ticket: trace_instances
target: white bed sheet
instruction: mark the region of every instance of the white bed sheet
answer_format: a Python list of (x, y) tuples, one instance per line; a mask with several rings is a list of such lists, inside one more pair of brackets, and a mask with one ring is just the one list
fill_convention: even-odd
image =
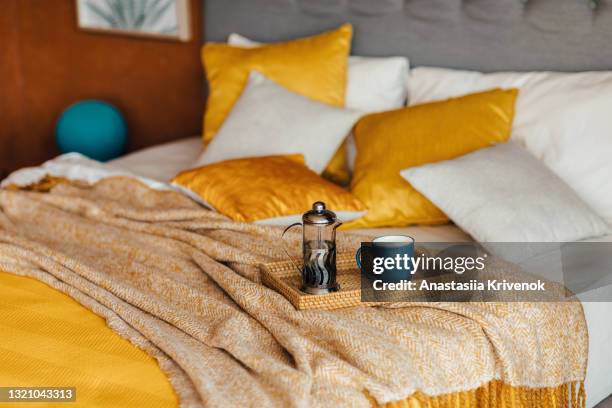
[[(180, 171), (190, 168), (200, 154), (202, 147), (200, 137), (193, 137), (141, 150), (112, 161), (105, 165), (90, 161), (79, 155), (65, 155), (63, 160), (51, 161), (39, 168), (23, 169), (3, 181), (2, 185), (13, 183), (20, 185), (28, 184), (50, 172), (54, 175), (67, 177), (78, 174), (80, 179), (84, 179), (89, 182), (94, 182), (101, 178), (117, 175), (135, 175), (152, 188), (165, 189), (171, 188), (167, 183)], [(583, 305), (589, 334), (589, 360), (585, 385), (587, 396), (587, 407), (593, 407), (612, 393), (612, 302), (593, 302), (583, 301)], [(421, 226), (401, 228), (384, 228), (355, 230), (356, 233), (367, 235), (390, 235), (403, 234), (413, 236), (417, 242), (464, 242), (472, 240), (470, 236), (454, 225), (441, 225), (439, 226)], [(600, 298), (612, 298), (612, 284), (579, 295), (579, 299), (588, 299), (597, 291)], [(612, 242), (612, 235), (592, 240)], [(107, 175), (103, 174), (106, 167)]]
[(197, 136), (178, 140), (140, 150), (108, 162), (113, 167), (133, 173), (137, 175), (159, 181), (167, 182), (172, 180), (180, 171), (191, 168), (201, 154), (203, 145), (201, 136)]

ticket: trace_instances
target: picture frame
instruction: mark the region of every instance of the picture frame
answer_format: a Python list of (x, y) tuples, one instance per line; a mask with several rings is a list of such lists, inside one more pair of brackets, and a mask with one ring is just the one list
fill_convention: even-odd
[(77, 9), (77, 25), (79, 29), (91, 32), (135, 36), (186, 42), (191, 39), (190, 16), (190, 9), (189, 0), (75, 0)]

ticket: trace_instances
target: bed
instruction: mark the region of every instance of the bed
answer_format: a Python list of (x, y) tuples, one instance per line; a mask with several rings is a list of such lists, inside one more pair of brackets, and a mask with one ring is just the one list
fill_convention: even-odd
[[(609, 341), (612, 336), (612, 330), (608, 324), (612, 303), (597, 301), (612, 296), (612, 285), (579, 294), (579, 298), (587, 301), (582, 302), (589, 332), (589, 362), (585, 385), (588, 392), (586, 406), (592, 406), (609, 394), (610, 386), (609, 368), (612, 361), (608, 348)], [(112, 161), (108, 165), (112, 170), (134, 175), (154, 188), (165, 188), (163, 183), (171, 179), (184, 165), (182, 161), (195, 159), (201, 149), (201, 139), (193, 137), (143, 150)], [(435, 226), (423, 226), (396, 228), (384, 228), (357, 230), (352, 232), (366, 236), (371, 236), (405, 234), (413, 237), (419, 242), (464, 242), (473, 240), (470, 236), (453, 224)], [(64, 307), (68, 316), (83, 315), (82, 319), (91, 320), (87, 329), (99, 336), (118, 350), (112, 352), (119, 354), (129, 352), (131, 346), (127, 346), (109, 330), (100, 330), (104, 323), (99, 321), (88, 311), (66, 299)], [(136, 366), (136, 370), (140, 369), (152, 377), (151, 381), (157, 386), (151, 389), (158, 392), (160, 400), (172, 405), (172, 393), (164, 379), (156, 368), (154, 363), (144, 354), (140, 355), (135, 352), (141, 365)], [(49, 303), (57, 302), (57, 297), (63, 295), (54, 293), (41, 284), (33, 288), (44, 293), (49, 292)], [(15, 278), (3, 276), (5, 283), (18, 289), (24, 285)], [(102, 384), (111, 379), (97, 373)], [(93, 179), (98, 180), (101, 176), (94, 173), (100, 169), (96, 167), (92, 173)], [(109, 394), (120, 401), (123, 394), (119, 391), (117, 395)], [(612, 240), (612, 236), (597, 238), (598, 241)], [(106, 386), (100, 386), (99, 393), (107, 393)], [(51, 328), (48, 336), (58, 337)], [(81, 177), (88, 172), (80, 167)], [(64, 324), (72, 326), (68, 318)], [(122, 386), (130, 388), (129, 383)], [(78, 357), (77, 351), (71, 351)], [(162, 161), (165, 166), (158, 166)]]
[[(427, 65), (488, 71), (507, 70), (539, 70), (580, 71), (612, 68), (612, 55), (606, 50), (611, 35), (612, 9), (603, 2), (535, 0), (524, 2), (506, 0), (493, 3), (484, 1), (414, 2), (387, 0), (374, 3), (366, 1), (322, 1), (210, 0), (205, 2), (204, 16), (207, 41), (225, 42), (230, 33), (237, 32), (261, 41), (276, 41), (312, 34), (350, 20), (356, 28), (353, 53), (360, 55), (400, 55), (409, 57), (412, 65)], [(11, 296), (2, 300), (2, 327), (17, 338), (24, 338), (22, 316), (30, 319), (32, 345), (3, 342), (2, 350), (6, 363), (0, 377), (9, 385), (26, 385), (31, 379), (48, 381), (53, 376), (72, 378), (79, 390), (82, 406), (135, 406), (176, 406), (180, 400), (183, 406), (200, 406), (201, 401), (182, 384), (193, 379), (138, 331), (146, 332), (148, 316), (144, 313), (133, 319), (143, 325), (136, 330), (107, 309), (116, 299), (92, 301), (86, 297), (88, 281), (72, 281), (69, 287), (61, 280), (42, 275), (37, 278), (48, 284), (30, 282), (29, 278), (2, 273), (0, 277)], [(136, 152), (112, 161), (101, 168), (90, 168), (93, 182), (109, 176), (134, 176), (146, 185), (160, 191), (167, 189), (165, 183), (196, 160), (202, 148), (200, 135)], [(585, 383), (587, 407), (592, 407), (612, 393), (612, 327), (609, 316), (612, 312), (612, 302), (583, 302), (588, 332), (588, 365)], [(407, 234), (422, 242), (463, 242), (473, 239), (453, 224), (434, 226), (357, 230), (361, 235)], [(164, 345), (169, 333), (179, 339), (183, 334), (159, 324), (146, 334)], [(18, 205), (36, 206), (21, 196), (6, 198), (17, 215), (21, 213)], [(100, 216), (96, 209), (83, 207), (86, 218)], [(228, 388), (246, 378), (238, 369)], [(213, 340), (222, 343), (230, 332), (220, 332)], [(92, 230), (82, 229), (84, 240), (94, 239)], [(244, 395), (258, 394), (258, 389), (245, 386)], [(81, 194), (66, 186), (65, 197)], [(187, 212), (195, 208), (181, 201), (178, 205)], [(611, 296), (612, 285), (597, 290)], [(209, 396), (209, 405), (222, 405), (221, 401)], [(160, 205), (162, 196), (151, 196), (151, 201)], [(220, 362), (211, 357), (211, 371)], [(462, 400), (456, 406), (464, 406), (475, 400)], [(196, 295), (187, 290), (185, 302)], [(286, 404), (297, 405), (299, 400), (288, 399)], [(219, 285), (230, 284), (217, 275)], [(113, 286), (111, 292), (116, 293), (125, 288)], [(224, 401), (246, 401), (238, 396)], [(138, 194), (150, 194), (133, 185)], [(41, 228), (53, 228), (41, 219)], [(172, 372), (172, 383), (163, 375)], [(3, 265), (13, 266), (10, 256)], [(111, 184), (102, 187), (110, 190), (118, 187)], [(24, 348), (38, 350), (26, 355)], [(29, 379), (25, 372), (38, 372)], [(179, 355), (183, 351), (179, 348), (171, 351)], [(215, 352), (203, 347), (203, 354)], [(598, 240), (612, 241), (611, 235)], [(188, 323), (181, 328), (187, 332), (190, 328)], [(590, 298), (587, 291), (580, 298)], [(178, 396), (172, 388), (182, 390)], [(214, 218), (205, 222), (220, 222)]]

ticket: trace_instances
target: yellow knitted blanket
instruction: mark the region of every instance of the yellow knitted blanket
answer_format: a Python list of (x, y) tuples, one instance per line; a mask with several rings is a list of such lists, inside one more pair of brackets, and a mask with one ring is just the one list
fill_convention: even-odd
[[(55, 182), (46, 192), (0, 189), (0, 270), (49, 282), (58, 281), (65, 292), (108, 320), (112, 328), (159, 360), (184, 407), (217, 406), (365, 406), (377, 405), (423, 407), (497, 406), (522, 407), (583, 407), (585, 399), (583, 385), (587, 355), (587, 331), (580, 303), (407, 303), (397, 307), (364, 307), (327, 311), (296, 311), (286, 299), (259, 283), (259, 264), (284, 258), (277, 228), (232, 222), (220, 215), (203, 209), (179, 193), (152, 190), (132, 179), (114, 177), (89, 186)], [(338, 242), (339, 251), (354, 252), (362, 238), (341, 233)], [(290, 235), (290, 244), (299, 252), (299, 234)]]

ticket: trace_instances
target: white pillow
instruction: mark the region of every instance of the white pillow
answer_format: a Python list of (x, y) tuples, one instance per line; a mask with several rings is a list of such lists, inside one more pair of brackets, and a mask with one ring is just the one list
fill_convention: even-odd
[(575, 191), (588, 204), (603, 218), (612, 224), (612, 72), (557, 73), (553, 72), (503, 73), (484, 74), (479, 72), (432, 68), (417, 68), (412, 70), (408, 84), (410, 105), (433, 101), (497, 87), (506, 88), (515, 87), (520, 89), (511, 139), (519, 142), (538, 158), (543, 161)]
[(606, 234), (609, 230), (608, 225), (596, 214), (560, 179), (543, 164), (524, 149), (512, 142), (484, 149), (453, 159), (402, 170), (399, 174), (443, 211), (459, 226), (480, 242), (560, 242), (573, 241)]
[[(404, 57), (371, 57), (349, 56), (348, 73), (345, 103), (346, 108), (358, 110), (369, 113), (401, 108), (405, 105), (407, 94), (406, 84), (409, 70), (409, 60)], [(231, 33), (228, 38), (228, 44), (245, 47), (255, 47), (261, 45), (262, 43), (251, 40), (237, 33)], [(350, 171), (353, 171), (356, 154), (356, 148), (352, 135), (348, 138), (347, 151), (347, 158)]]
[(252, 71), (245, 88), (218, 132), (195, 164), (199, 166), (237, 158), (300, 153), (304, 155), (307, 166), (319, 174), (323, 171), (362, 113), (357, 111), (339, 108), (312, 100), (292, 92), (275, 83), (256, 71)]

